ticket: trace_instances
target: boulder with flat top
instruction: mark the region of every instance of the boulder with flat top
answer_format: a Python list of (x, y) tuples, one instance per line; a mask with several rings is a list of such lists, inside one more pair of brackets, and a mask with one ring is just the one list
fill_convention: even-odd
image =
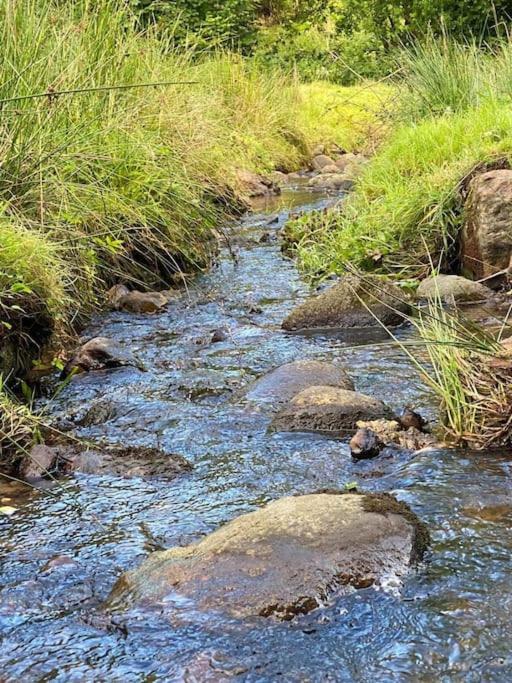
[(342, 439), (353, 431), (360, 420), (368, 420), (389, 419), (393, 417), (392, 411), (380, 400), (357, 392), (329, 386), (313, 386), (299, 393), (276, 415), (271, 425), (276, 431), (297, 432), (314, 432)]
[(264, 375), (252, 385), (246, 395), (247, 399), (258, 402), (277, 404), (289, 401), (297, 394), (309, 387), (321, 384), (350, 390), (354, 390), (354, 384), (344, 369), (331, 363), (315, 360), (301, 360), (288, 363), (277, 368)]
[(186, 602), (196, 610), (223, 612), (235, 617), (273, 617), (290, 619), (299, 614), (307, 613), (349, 590), (381, 585), (384, 580), (394, 579), (396, 584), (406, 575), (412, 563), (420, 560), (430, 540), (426, 528), (406, 505), (387, 495), (343, 494), (330, 491), (278, 499), (257, 510), (234, 519), (194, 544), (154, 553), (138, 568), (121, 575), (106, 605), (112, 611), (137, 606), (152, 606), (165, 611)]
[(317, 328), (346, 328), (376, 326), (380, 323), (386, 326), (395, 326), (401, 324), (410, 312), (410, 306), (407, 298), (400, 288), (376, 276), (348, 274), (342, 277), (330, 288), (318, 295), (310, 298), (292, 310), (282, 324), (283, 329), (291, 331), (295, 330)]

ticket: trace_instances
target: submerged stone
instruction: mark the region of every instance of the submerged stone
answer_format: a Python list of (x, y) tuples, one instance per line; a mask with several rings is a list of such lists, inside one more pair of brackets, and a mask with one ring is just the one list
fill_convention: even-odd
[(356, 428), (358, 422), (362, 420), (375, 420), (383, 418), (391, 418), (394, 414), (382, 401), (357, 392), (328, 386), (313, 386), (297, 394), (284, 409), (277, 414), (272, 423), (272, 427), (277, 431), (298, 432), (315, 432), (339, 438), (346, 436), (350, 431)]
[(281, 366), (263, 376), (252, 385), (246, 395), (249, 400), (256, 401), (278, 403), (289, 401), (297, 394), (309, 387), (319, 385), (331, 386), (349, 390), (354, 390), (354, 384), (344, 369), (333, 364), (315, 360), (299, 360)]
[(318, 295), (308, 299), (293, 310), (282, 323), (283, 330), (293, 330), (330, 327), (346, 328), (376, 326), (379, 322), (387, 326), (396, 326), (403, 322), (405, 317), (411, 310), (406, 297), (400, 288), (377, 277), (369, 275), (361, 276), (351, 274), (342, 277), (332, 287)]
[(112, 610), (138, 605), (171, 605), (173, 595), (191, 600), (195, 608), (225, 612), (235, 617), (268, 616), (289, 619), (298, 614), (309, 612), (352, 587), (361, 588), (377, 585), (391, 577), (399, 579), (406, 574), (411, 564), (421, 558), (428, 544), (428, 531), (407, 506), (388, 495), (364, 495), (327, 492), (279, 499), (254, 512), (238, 517), (195, 544), (154, 553), (138, 568), (123, 575), (116, 584), (107, 604)]

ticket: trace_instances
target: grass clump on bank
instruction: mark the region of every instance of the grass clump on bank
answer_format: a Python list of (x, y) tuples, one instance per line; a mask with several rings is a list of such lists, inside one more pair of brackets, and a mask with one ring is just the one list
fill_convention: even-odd
[(404, 59), (405, 79), (400, 86), (401, 94), (390, 133), (362, 175), (352, 196), (340, 207), (325, 215), (305, 218), (304, 240), (298, 253), (303, 266), (314, 273), (340, 272), (346, 260), (366, 270), (379, 269), (404, 276), (418, 275), (429, 270), (429, 254), (437, 260), (441, 253), (448, 260), (462, 222), (462, 199), (459, 190), (474, 170), (485, 164), (507, 164), (512, 154), (512, 124), (510, 83), (512, 79), (512, 45), (503, 43), (492, 55), (473, 46), (462, 46), (446, 40), (439, 43), (433, 41), (409, 51)]
[(479, 326), (445, 310), (439, 300), (433, 300), (424, 311), (420, 308), (414, 324), (425, 347), (429, 364), (425, 366), (411, 356), (426, 381), (438, 397), (440, 404), (440, 418), (445, 437), (457, 445), (482, 449), (492, 447), (510, 447), (512, 442), (512, 347), (509, 342), (501, 342), (500, 335), (491, 334)]

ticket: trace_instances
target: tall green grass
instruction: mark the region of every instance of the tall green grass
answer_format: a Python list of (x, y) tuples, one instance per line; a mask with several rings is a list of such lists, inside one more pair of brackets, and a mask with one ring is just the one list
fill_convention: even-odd
[(305, 235), (298, 255), (304, 267), (316, 273), (340, 272), (347, 260), (367, 270), (379, 268), (392, 273), (413, 276), (429, 271), (429, 254), (438, 260), (441, 254), (447, 256), (457, 237), (462, 221), (462, 199), (459, 191), (462, 183), (482, 164), (505, 163), (512, 158), (512, 45), (505, 41), (492, 51), (471, 45), (462, 45), (446, 39), (440, 42), (430, 41), (412, 48), (403, 57), (403, 81), (399, 84), (400, 96), (391, 131), (362, 175), (353, 194), (344, 205), (325, 215), (304, 218), (301, 233)]
[[(0, 6), (0, 304), (1, 316), (0, 349), (28, 339), (28, 329), (18, 323), (41, 310), (45, 329), (74, 320), (93, 306), (100, 291), (118, 279), (149, 287), (160, 285), (178, 270), (203, 268), (211, 258), (213, 230), (241, 195), (235, 171), (241, 167), (259, 171), (297, 167), (307, 155), (306, 139), (296, 121), (300, 95), (294, 81), (276, 72), (263, 71), (235, 55), (221, 54), (202, 59), (191, 51), (176, 51), (171, 36), (139, 31), (124, 2), (112, 0), (61, 2), (57, 0), (5, 0)], [(143, 87), (149, 83), (165, 83), (154, 87)]]

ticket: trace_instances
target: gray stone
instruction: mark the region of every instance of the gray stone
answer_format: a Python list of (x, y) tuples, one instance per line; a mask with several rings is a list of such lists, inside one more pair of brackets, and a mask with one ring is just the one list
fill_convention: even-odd
[(454, 275), (442, 275), (442, 274), (423, 280), (420, 284), (417, 290), (417, 297), (420, 299), (439, 299), (447, 303), (454, 301), (461, 302), (470, 302), (486, 300), (493, 296), (492, 290), (480, 283), (472, 281), (462, 277)]
[(314, 157), (312, 161), (312, 165), (314, 170), (321, 171), (324, 167), (336, 164), (335, 163), (334, 160), (330, 157), (324, 154), (321, 154)]
[(354, 182), (352, 179), (343, 174), (337, 173), (331, 173), (323, 174), (315, 176), (308, 181), (308, 186), (316, 189), (330, 191), (349, 191), (353, 188)]
[(354, 384), (344, 369), (330, 363), (314, 360), (301, 360), (288, 363), (273, 370), (259, 379), (251, 386), (246, 395), (248, 400), (275, 404), (287, 402), (299, 393), (309, 387), (320, 385), (331, 386), (350, 390), (354, 390)]
[(328, 386), (313, 386), (297, 394), (284, 409), (277, 414), (272, 423), (272, 427), (277, 431), (300, 432), (315, 432), (339, 438), (344, 437), (356, 428), (358, 422), (362, 420), (374, 420), (393, 417), (393, 413), (382, 401), (357, 392)]
[(335, 165), (337, 164), (332, 164), (323, 167), (320, 172), (321, 175), (332, 174), (338, 174), (340, 173), (339, 168)]
[(413, 561), (421, 559), (429, 539), (427, 530), (406, 505), (387, 495), (336, 495), (332, 491), (277, 500), (254, 512), (238, 517), (195, 544), (152, 554), (139, 568), (125, 574), (118, 580), (107, 603), (109, 609), (116, 610), (138, 605), (172, 606), (174, 595), (179, 601), (190, 600), (195, 608), (225, 612), (236, 617), (267, 616), (290, 619), (297, 614), (309, 612), (353, 587), (379, 586), (384, 579), (403, 579)]
[(379, 324), (376, 319), (386, 326), (396, 326), (403, 322), (404, 316), (410, 313), (410, 307), (404, 294), (399, 288), (375, 276), (368, 275), (363, 277), (351, 274), (341, 277), (338, 282), (324, 292), (307, 300), (292, 311), (282, 324), (283, 329), (292, 330), (331, 327), (345, 328), (374, 326)]

